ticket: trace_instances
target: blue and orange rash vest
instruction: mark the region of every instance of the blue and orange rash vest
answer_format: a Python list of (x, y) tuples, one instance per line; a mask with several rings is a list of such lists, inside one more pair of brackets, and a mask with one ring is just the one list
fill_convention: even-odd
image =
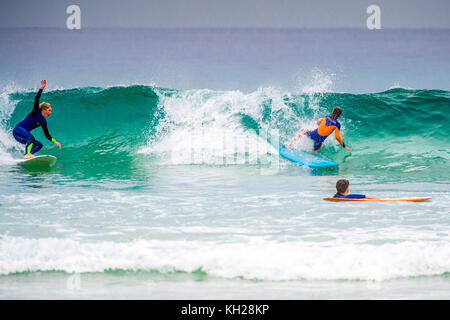
[(317, 123), (319, 127), (315, 130), (319, 136), (324, 137), (320, 140), (325, 140), (333, 131), (335, 132), (335, 136), (339, 143), (344, 147), (345, 147), (345, 145), (340, 135), (340, 128), (341, 126), (337, 119), (336, 119), (330, 115), (320, 119), (317, 122)]
[(39, 101), (41, 94), (43, 90), (41, 88), (35, 97), (33, 110), (27, 115), (25, 119), (18, 123), (16, 126), (19, 126), (25, 129), (29, 132), (37, 127), (41, 126), (45, 135), (47, 139), (53, 142), (53, 138), (49, 133), (46, 120), (44, 116), (43, 116), (39, 107)]
[(333, 198), (337, 198), (354, 199), (363, 199), (367, 197), (363, 194), (351, 194), (345, 195), (337, 194), (333, 196), (335, 197)]

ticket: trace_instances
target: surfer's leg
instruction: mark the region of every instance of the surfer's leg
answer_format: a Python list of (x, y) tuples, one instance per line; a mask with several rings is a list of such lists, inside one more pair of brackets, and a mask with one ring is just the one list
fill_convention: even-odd
[(313, 140), (314, 144), (312, 153), (317, 153), (321, 148), (325, 139), (328, 137), (326, 136), (321, 136), (316, 129), (315, 131), (307, 132), (304, 134)]
[(33, 145), (31, 149), (31, 152), (29, 153), (33, 154), (39, 151), (43, 146), (43, 145), (40, 141), (36, 140), (34, 140)]
[(18, 129), (20, 130), (16, 130), (20, 133), (18, 135), (16, 131), (16, 134), (19, 139), (16, 138), (19, 142), (24, 143), (23, 141), (25, 141), (25, 158), (29, 158), (33, 156), (33, 154), (40, 150), (43, 146), (43, 144), (35, 139), (34, 136), (25, 129), (23, 128)]
[(287, 149), (290, 149), (295, 142), (303, 136), (306, 132), (310, 132), (312, 130), (308, 129), (303, 129), (291, 142), (288, 146)]
[(317, 153), (321, 148), (323, 144), (324, 143), (315, 141), (314, 144), (314, 151), (313, 149), (312, 153)]
[(29, 158), (33, 156), (32, 155), (33, 144), (35, 140), (33, 136), (25, 129), (19, 126), (16, 126), (13, 130), (13, 135), (15, 139), (19, 142), (23, 144), (25, 144), (25, 154), (26, 154), (25, 158)]
[(320, 135), (318, 134), (316, 130), (313, 131), (311, 130), (308, 131), (304, 134), (314, 142), (313, 150), (312, 153), (315, 153), (320, 150), (321, 147), (323, 142)]
[(38, 152), (43, 146), (43, 144), (39, 141), (35, 140), (35, 139), (31, 134), (31, 138), (29, 142), (26, 146), (26, 152), (25, 159), (28, 159), (34, 157), (34, 153)]
[(26, 155), (28, 155), (33, 154), (32, 150), (33, 150), (36, 144), (35, 145), (35, 140), (34, 136), (30, 134), (30, 137), (26, 145), (25, 150)]
[(30, 138), (31, 134), (25, 129), (19, 126), (15, 126), (13, 130), (13, 135), (15, 139), (19, 142), (23, 144), (27, 144)]

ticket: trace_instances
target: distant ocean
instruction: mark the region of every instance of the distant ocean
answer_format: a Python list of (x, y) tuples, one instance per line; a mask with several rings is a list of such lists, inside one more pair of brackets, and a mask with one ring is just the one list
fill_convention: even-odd
[[(450, 299), (450, 29), (407, 30), (309, 29), (79, 29), (17, 29), (0, 29), (0, 286), (0, 299), (312, 299)], [(337, 170), (313, 170), (293, 164), (278, 155), (277, 144), (287, 144), (303, 128), (314, 128), (318, 119), (330, 113), (334, 105), (343, 107), (341, 136), (353, 152), (344, 151), (332, 135), (326, 140), (320, 154), (340, 164)], [(26, 170), (16, 164), (25, 150), (12, 136), (12, 128), (30, 112), (42, 78), (49, 82), (40, 99), (53, 105), (53, 114), (47, 119), (50, 133), (63, 145), (61, 150), (47, 141), (39, 127), (32, 132), (45, 146), (38, 154), (52, 154), (59, 160), (50, 170)], [(432, 200), (420, 203), (385, 202), (329, 203), (321, 199), (334, 194), (337, 179), (349, 179), (351, 193), (363, 193), (383, 198), (431, 196)], [(312, 147), (304, 139), (296, 148)]]

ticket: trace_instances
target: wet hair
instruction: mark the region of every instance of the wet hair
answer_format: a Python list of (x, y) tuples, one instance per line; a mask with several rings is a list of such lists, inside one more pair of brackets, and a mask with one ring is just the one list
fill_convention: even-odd
[(342, 112), (342, 108), (338, 107), (334, 107), (332, 111), (331, 116), (336, 119), (338, 119), (340, 116)]
[(337, 194), (336, 192), (335, 197), (339, 195), (343, 195), (347, 189), (349, 185), (349, 181), (345, 179), (341, 179), (336, 182), (336, 186)]
[(49, 103), (43, 102), (39, 104), (40, 111), (41, 110), (46, 110), (52, 107)]

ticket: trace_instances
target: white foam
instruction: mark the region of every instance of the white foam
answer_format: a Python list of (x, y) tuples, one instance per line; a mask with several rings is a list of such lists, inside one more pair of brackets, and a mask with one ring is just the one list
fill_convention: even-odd
[(21, 144), (16, 141), (12, 136), (11, 131), (6, 128), (6, 122), (11, 116), (14, 111), (18, 101), (11, 101), (9, 98), (10, 94), (23, 91), (14, 84), (9, 85), (5, 86), (0, 94), (0, 164), (12, 164), (16, 162), (16, 161), (13, 157), (9, 151), (14, 148), (18, 150), (23, 148)]
[(305, 80), (298, 78), (297, 80), (300, 93), (307, 94), (325, 93), (329, 92), (333, 92), (334, 82), (336, 78), (336, 74), (332, 73), (327, 73), (315, 67), (310, 73), (309, 77), (306, 77)]
[[(156, 129), (156, 137), (152, 137), (147, 146), (140, 149), (139, 153), (148, 154), (152, 153), (167, 154), (164, 163), (177, 164), (203, 163), (212, 164), (243, 163), (250, 164), (267, 155), (277, 154), (277, 150), (272, 145), (278, 143), (279, 133), (276, 121), (281, 117), (288, 117), (295, 119), (291, 109), (285, 103), (284, 98), (286, 94), (274, 88), (263, 88), (249, 94), (245, 94), (239, 91), (187, 90), (168, 95), (161, 91), (156, 90), (159, 96), (159, 107), (163, 109), (165, 114), (165, 119), (161, 121)], [(254, 130), (245, 130), (241, 123), (241, 119), (243, 115), (250, 117), (259, 125), (259, 134)], [(263, 119), (265, 110), (264, 104), (265, 100), (270, 100), (271, 116), (269, 120)]]
[(413, 88), (401, 85), (397, 82), (396, 82), (388, 88), (388, 90), (397, 89), (416, 90)]
[[(306, 90), (310, 96), (309, 105), (314, 112), (313, 117), (304, 117), (297, 115), (304, 106), (304, 94), (294, 96), (290, 93), (274, 88), (261, 88), (248, 94), (236, 91), (188, 90), (168, 93), (163, 90), (155, 90), (159, 97), (159, 107), (165, 115), (164, 119), (160, 121), (156, 129), (156, 134), (151, 137), (146, 146), (141, 147), (138, 153), (158, 155), (160, 164), (210, 164), (214, 165), (231, 164), (240, 164), (273, 163), (273, 157), (278, 156), (277, 148), (279, 143), (287, 145), (301, 129), (317, 127), (316, 120), (324, 116), (324, 109), (319, 107), (322, 96), (316, 93), (321, 90), (326, 92), (332, 84), (331, 77), (319, 72), (315, 77), (318, 85)], [(254, 130), (246, 130), (242, 124), (242, 116), (251, 118), (258, 126), (258, 133)], [(296, 149), (312, 150), (312, 141), (308, 139), (299, 139), (296, 144)], [(337, 141), (328, 138), (324, 145), (337, 147)], [(300, 110), (293, 110), (292, 103)], [(341, 128), (345, 132), (345, 125)]]
[(446, 241), (433, 242), (407, 241), (378, 245), (349, 243), (337, 240), (318, 243), (302, 241), (288, 242), (276, 242), (257, 237), (246, 243), (222, 243), (175, 240), (166, 241), (156, 240), (139, 240), (126, 243), (108, 242), (82, 242), (69, 239), (44, 238), (38, 239), (30, 239), (15, 237), (3, 237), (0, 241), (0, 274), (35, 271), (98, 272), (118, 269), (169, 272), (177, 270), (192, 272), (200, 268), (211, 276), (226, 278), (244, 277), (246, 279), (272, 280), (276, 281), (305, 279), (312, 280), (337, 280), (341, 279), (356, 280), (383, 280), (407, 277), (441, 274), (450, 270), (450, 243)]

